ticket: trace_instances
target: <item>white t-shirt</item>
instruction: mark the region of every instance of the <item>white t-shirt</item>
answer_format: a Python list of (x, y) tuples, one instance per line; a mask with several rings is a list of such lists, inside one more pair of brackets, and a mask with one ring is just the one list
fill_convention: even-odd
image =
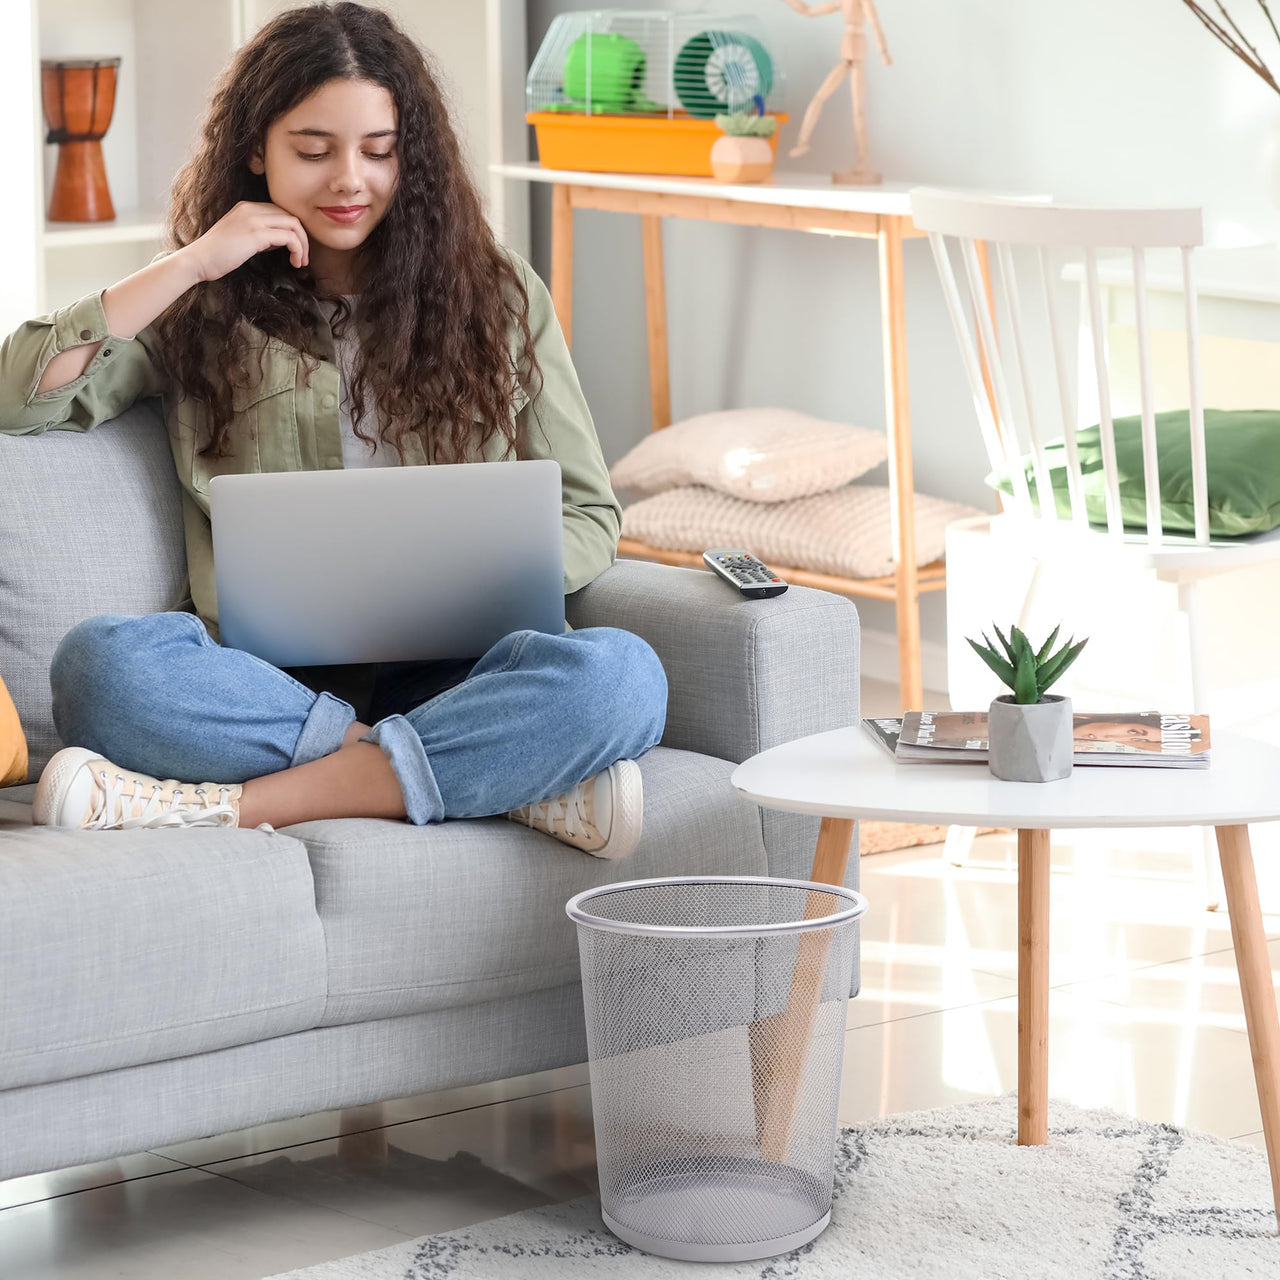
[[(385, 444), (378, 436), (381, 426), (375, 407), (367, 401), (361, 427), (366, 434), (374, 436), (375, 450), (371, 454), (369, 442), (356, 437), (351, 420), (348, 384), (353, 372), (358, 343), (354, 330), (354, 316), (358, 295), (342, 295), (352, 311), (345, 325), (346, 336), (340, 339), (335, 338), (335, 356), (340, 374), (340, 425), (344, 468), (388, 467), (401, 465), (395, 448)], [(336, 312), (336, 305), (327, 303), (327, 315), (331, 322)]]

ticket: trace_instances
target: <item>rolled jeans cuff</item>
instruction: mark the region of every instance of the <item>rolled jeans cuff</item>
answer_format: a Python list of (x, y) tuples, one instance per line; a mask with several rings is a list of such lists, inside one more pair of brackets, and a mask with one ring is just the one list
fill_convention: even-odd
[(341, 746), (347, 730), (356, 720), (354, 707), (326, 692), (321, 692), (305, 720), (295, 746), (291, 765), (296, 766), (314, 761), (337, 751)]
[(378, 722), (362, 740), (377, 743), (387, 756), (401, 787), (408, 819), (416, 826), (443, 821), (445, 816), (444, 803), (421, 739), (403, 715), (392, 715)]

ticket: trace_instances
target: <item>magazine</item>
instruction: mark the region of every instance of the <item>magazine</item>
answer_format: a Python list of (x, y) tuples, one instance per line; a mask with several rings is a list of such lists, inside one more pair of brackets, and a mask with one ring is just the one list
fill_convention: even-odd
[[(1209, 718), (1205, 715), (1146, 712), (1075, 713), (1073, 762), (1078, 765), (1147, 767), (1202, 768), (1210, 764)], [(900, 719), (863, 719), (864, 730), (899, 760), (906, 762), (986, 762), (988, 753), (987, 712), (910, 712)]]
[(895, 755), (902, 724), (901, 718), (864, 718), (861, 722), (863, 727), (873, 739), (886, 749), (890, 755)]

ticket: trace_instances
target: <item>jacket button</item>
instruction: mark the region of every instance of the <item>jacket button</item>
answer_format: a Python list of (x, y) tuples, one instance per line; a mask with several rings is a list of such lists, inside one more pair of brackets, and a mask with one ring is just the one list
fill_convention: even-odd
[(326, 409), (332, 408), (336, 402), (336, 399), (334, 395), (330, 393), (326, 393), (322, 398), (321, 403), (322, 407)]
[(92, 331), (88, 329), (84, 329), (80, 331), (79, 337), (86, 342), (92, 338)]

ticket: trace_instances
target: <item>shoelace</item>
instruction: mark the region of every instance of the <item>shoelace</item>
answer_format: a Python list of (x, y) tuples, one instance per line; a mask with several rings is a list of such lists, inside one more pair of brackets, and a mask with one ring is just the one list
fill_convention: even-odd
[[(589, 821), (586, 806), (586, 785), (580, 785), (570, 793), (530, 806), (526, 823), (533, 828), (536, 820), (550, 827), (557, 821), (563, 823), (566, 833), (571, 837), (578, 837), (585, 834), (584, 825)], [(572, 805), (565, 803), (569, 796), (573, 797)]]
[(225, 786), (218, 788), (222, 803), (212, 803), (205, 788), (195, 788), (193, 794), (202, 798), (202, 805), (180, 804), (183, 788), (175, 788), (167, 804), (160, 799), (166, 789), (153, 783), (152, 794), (139, 814), (134, 814), (133, 809), (143, 798), (144, 786), (139, 778), (134, 779), (132, 796), (125, 797), (126, 779), (119, 773), (111, 783), (107, 771), (99, 771), (98, 777), (102, 785), (102, 796), (87, 825), (91, 829), (122, 829), (236, 825), (237, 813), (234, 807), (224, 801), (231, 789)]

